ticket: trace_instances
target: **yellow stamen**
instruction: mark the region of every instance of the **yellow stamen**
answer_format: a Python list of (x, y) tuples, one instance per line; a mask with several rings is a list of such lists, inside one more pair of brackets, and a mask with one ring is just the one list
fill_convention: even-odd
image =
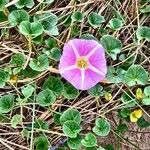
[(80, 57), (79, 59), (78, 57), (76, 64), (78, 68), (82, 69), (86, 69), (88, 66), (88, 60), (84, 57)]

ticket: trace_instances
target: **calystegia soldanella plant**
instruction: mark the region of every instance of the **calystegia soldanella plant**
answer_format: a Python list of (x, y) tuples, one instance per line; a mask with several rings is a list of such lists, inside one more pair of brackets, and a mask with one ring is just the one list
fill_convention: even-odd
[(150, 149), (150, 75), (150, 0), (0, 0), (0, 150), (146, 150)]

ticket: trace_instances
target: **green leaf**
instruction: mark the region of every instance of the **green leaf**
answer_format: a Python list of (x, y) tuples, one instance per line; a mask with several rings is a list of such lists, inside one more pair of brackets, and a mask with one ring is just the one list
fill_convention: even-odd
[(55, 102), (56, 98), (56, 97), (52, 91), (48, 89), (46, 89), (42, 91), (36, 96), (36, 101), (40, 104), (38, 105), (45, 107), (43, 106), (48, 106), (53, 104)]
[(57, 114), (54, 114), (53, 118), (54, 122), (56, 125), (60, 125), (61, 124), (60, 121), (61, 114), (55, 113)]
[(150, 41), (150, 28), (146, 26), (141, 26), (137, 29), (136, 34), (136, 35), (139, 41), (140, 40), (145, 39), (146, 41)]
[(69, 120), (72, 121), (76, 122), (78, 124), (82, 123), (81, 122), (81, 115), (79, 111), (75, 109), (71, 108), (68, 109), (64, 112), (60, 118), (60, 123), (63, 124), (67, 121)]
[(30, 23), (29, 21), (22, 21), (19, 26), (19, 29), (20, 33), (26, 36), (31, 36), (35, 37), (41, 35), (43, 32), (43, 27), (41, 23), (37, 21), (38, 22), (34, 22)]
[(6, 113), (10, 112), (13, 108), (14, 104), (14, 99), (15, 99), (14, 95), (10, 94), (3, 96), (0, 98), (0, 113)]
[(119, 124), (117, 127), (116, 132), (121, 134), (122, 133), (126, 132), (127, 130), (128, 132), (128, 126), (125, 124)]
[(23, 21), (29, 21), (29, 17), (28, 13), (24, 10), (15, 10), (11, 12), (8, 17), (8, 21), (10, 24), (10, 25), (14, 27), (18, 25)]
[(79, 91), (75, 88), (69, 83), (68, 82), (64, 85), (64, 89), (62, 93), (62, 94), (66, 99), (71, 100), (69, 99), (74, 99), (79, 95)]
[(19, 114), (15, 115), (14, 115), (11, 120), (11, 126), (16, 129), (18, 124), (21, 124), (23, 121), (22, 115), (17, 115)]
[(95, 135), (91, 134), (93, 133), (90, 133), (86, 134), (86, 135), (84, 139), (83, 138), (81, 142), (83, 146), (88, 147), (92, 147), (96, 146), (97, 142)]
[(150, 126), (150, 122), (148, 122), (142, 117), (138, 119), (137, 123), (140, 128), (145, 128)]
[(27, 129), (23, 129), (21, 132), (21, 135), (22, 137), (27, 139), (27, 141), (30, 137), (30, 133)]
[(119, 30), (123, 25), (122, 20), (117, 18), (114, 18), (110, 20), (108, 26), (110, 28), (114, 30)]
[(143, 85), (147, 84), (148, 80), (148, 74), (142, 66), (138, 65), (133, 65), (129, 67), (125, 75), (125, 81), (129, 86), (133, 86), (137, 84)]
[(49, 89), (56, 93), (60, 93), (59, 94), (62, 92), (63, 88), (63, 84), (61, 80), (60, 79), (60, 78), (52, 76), (51, 76), (47, 79), (46, 80), (43, 85), (44, 90), (45, 89)]
[(34, 18), (34, 20), (41, 22), (45, 32), (50, 35), (58, 35), (59, 34), (58, 29), (56, 25), (58, 21), (58, 18), (55, 14), (51, 13), (46, 13), (44, 14), (36, 15)]
[(115, 150), (112, 144), (108, 144), (105, 148), (105, 150)]
[(29, 78), (33, 78), (37, 76), (40, 72), (38, 72), (30, 68), (31, 67), (27, 67), (23, 70), (21, 70), (21, 74), (26, 78), (26, 77)]
[(26, 99), (30, 97), (33, 93), (35, 89), (36, 88), (31, 85), (27, 85), (21, 89), (22, 94), (23, 94)]
[(98, 84), (92, 88), (88, 90), (88, 92), (91, 96), (96, 97), (103, 96), (103, 87), (99, 84)]
[(126, 118), (131, 114), (131, 110), (127, 108), (124, 108), (120, 110), (118, 114), (119, 117), (122, 118)]
[(72, 15), (71, 17), (72, 21), (81, 22), (83, 21), (84, 17), (83, 13), (80, 11), (75, 11)]
[(109, 66), (107, 70), (107, 72), (106, 79), (112, 83), (119, 83), (124, 82), (124, 77), (126, 73), (126, 71), (121, 68), (116, 68)]
[(0, 11), (0, 22), (8, 21), (7, 20), (7, 16), (4, 12)]
[(49, 143), (47, 137), (45, 136), (38, 136), (40, 137), (36, 137), (34, 141), (34, 145), (36, 146), (36, 150), (48, 150)]
[(79, 37), (82, 39), (90, 40), (94, 40), (98, 42), (99, 42), (99, 40), (91, 34), (87, 33), (88, 34), (83, 34)]
[(19, 8), (28, 7), (26, 8), (31, 8), (35, 5), (34, 0), (20, 0), (16, 3), (16, 7)]
[(150, 105), (150, 86), (148, 86), (144, 88), (144, 96), (142, 100), (142, 103), (145, 105)]
[(25, 56), (22, 54), (20, 53), (18, 53), (14, 55), (11, 57), (10, 65), (11, 64), (14, 69), (13, 70), (13, 74), (17, 74), (19, 71), (20, 73), (20, 71), (23, 67), (25, 63), (26, 59), (25, 61)]
[(52, 48), (49, 52), (49, 55), (47, 55), (51, 57), (50, 58), (56, 61), (58, 61), (60, 59), (61, 55), (61, 50), (57, 47)]
[(141, 8), (140, 7), (140, 12), (143, 13), (149, 13), (150, 11), (150, 6), (145, 6)]
[(102, 36), (101, 40), (100, 40), (107, 53), (110, 55), (113, 60), (116, 60), (116, 57), (119, 52), (120, 54), (120, 52), (122, 48), (122, 44), (120, 40), (116, 38), (111, 35), (105, 35), (103, 36)]
[(99, 27), (101, 23), (105, 22), (105, 21), (104, 17), (94, 12), (91, 12), (88, 17), (88, 21), (91, 26), (95, 28)]
[(81, 130), (80, 126), (78, 125), (80, 124), (75, 123), (77, 122), (71, 121), (70, 120), (65, 122), (64, 121), (63, 127), (63, 131), (65, 135), (71, 138), (76, 138), (78, 134)]
[(96, 150), (107, 150), (105, 148), (101, 147), (100, 147)]
[(48, 123), (40, 119), (37, 119), (34, 124), (34, 128), (39, 129), (48, 130), (49, 128), (49, 127)]
[(126, 107), (134, 107), (136, 104), (135, 100), (129, 92), (125, 92), (127, 93), (123, 93), (122, 97), (121, 95), (121, 100), (124, 104)]
[(45, 43), (48, 48), (51, 49), (57, 46), (57, 41), (55, 39), (51, 38), (50, 38), (46, 40), (45, 39)]
[(96, 135), (101, 136), (107, 136), (109, 133), (111, 129), (111, 125), (110, 124), (106, 119), (102, 118), (98, 118), (98, 120), (97, 118), (95, 123), (96, 125), (93, 129), (93, 131)]
[(0, 70), (0, 88), (4, 87), (6, 83), (9, 79), (10, 78), (9, 74), (4, 71), (1, 69)]
[(68, 146), (72, 149), (78, 149), (76, 150), (80, 149), (81, 145), (81, 136), (79, 135), (75, 138), (68, 138), (67, 142)]
[(8, 2), (9, 4), (9, 0), (0, 0), (0, 11), (3, 11), (4, 7)]
[(41, 55), (36, 59), (32, 59), (29, 64), (29, 65), (33, 70), (41, 72), (48, 69), (49, 65), (49, 61), (47, 56), (44, 54), (42, 55)]

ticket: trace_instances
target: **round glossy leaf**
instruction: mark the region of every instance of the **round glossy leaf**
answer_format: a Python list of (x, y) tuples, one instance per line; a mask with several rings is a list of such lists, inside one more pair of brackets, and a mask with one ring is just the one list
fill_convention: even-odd
[(34, 4), (34, 0), (20, 0), (16, 3), (16, 7), (19, 8), (27, 7), (28, 8), (32, 8), (33, 7), (35, 3)]
[(47, 56), (43, 54), (44, 55), (40, 55), (37, 59), (32, 59), (29, 64), (29, 65), (33, 70), (38, 71), (40, 72), (48, 69), (49, 65), (49, 61)]
[(72, 149), (78, 149), (76, 150), (80, 149), (81, 145), (81, 136), (79, 135), (75, 138), (68, 138), (67, 142), (68, 146)]
[(62, 93), (65, 98), (68, 99), (74, 99), (79, 95), (79, 91), (75, 88), (69, 83), (67, 83), (64, 85), (64, 89)]
[(109, 133), (111, 129), (111, 126), (109, 122), (103, 118), (98, 118), (98, 120), (97, 118), (95, 123), (96, 125), (93, 129), (93, 131), (96, 135), (101, 136), (107, 136)]
[(97, 142), (95, 135), (91, 134), (93, 133), (89, 133), (85, 136), (84, 140), (83, 138), (81, 142), (83, 146), (88, 147), (92, 147), (96, 146)]
[(3, 96), (0, 98), (0, 113), (6, 113), (10, 112), (13, 108), (14, 104), (14, 101), (15, 97), (11, 94)]
[(146, 26), (141, 26), (137, 29), (136, 33), (138, 40), (146, 39), (144, 40), (149, 41), (150, 41), (150, 28)]
[(148, 74), (142, 66), (138, 65), (133, 65), (129, 67), (125, 75), (125, 81), (129, 86), (133, 86), (137, 84), (145, 85), (148, 81)]
[(63, 125), (63, 131), (65, 135), (71, 138), (76, 138), (78, 134), (81, 130), (80, 126), (75, 122), (73, 121), (66, 121)]
[(118, 53), (120, 53), (120, 52), (122, 48), (122, 44), (120, 40), (116, 38), (111, 35), (106, 35), (102, 36), (101, 40), (100, 40), (107, 53), (110, 55), (113, 60), (115, 60)]
[(48, 106), (53, 104), (55, 102), (56, 98), (56, 97), (52, 91), (48, 89), (46, 89), (42, 91), (37, 95), (36, 100), (39, 104), (39, 105), (45, 107), (43, 106)]
[(37, 21), (37, 22), (30, 23), (29, 21), (24, 21), (20, 23), (19, 28), (20, 33), (21, 33), (26, 36), (31, 36), (35, 37), (42, 34), (43, 32), (43, 27), (41, 23)]
[(43, 87), (45, 89), (49, 89), (54, 92), (57, 93), (61, 94), (61, 93), (63, 89), (63, 84), (61, 80), (60, 79), (60, 78), (52, 76), (51, 76), (44, 82)]
[(103, 90), (102, 92), (103, 88), (100, 84), (97, 84), (97, 85), (90, 89), (88, 91), (89, 94), (94, 97), (102, 96), (103, 94)]
[(104, 17), (94, 12), (91, 12), (88, 17), (88, 21), (91, 26), (95, 28), (99, 27), (101, 23), (105, 22), (105, 21)]
[(142, 117), (138, 119), (137, 124), (140, 128), (145, 128), (150, 127), (150, 122), (147, 121)]
[(108, 27), (109, 27), (114, 30), (119, 30), (123, 25), (122, 20), (117, 18), (114, 18), (110, 20), (109, 23)]
[(64, 112), (60, 118), (60, 123), (63, 124), (67, 121), (69, 120), (72, 121), (76, 122), (78, 124), (82, 123), (81, 122), (81, 115), (79, 111), (75, 109), (71, 108), (69, 109), (68, 109)]
[(72, 15), (71, 17), (72, 21), (82, 22), (84, 18), (83, 13), (80, 11), (75, 11)]
[(11, 12), (8, 17), (8, 21), (10, 24), (10, 25), (14, 27), (18, 25), (23, 21), (29, 21), (29, 17), (28, 13), (24, 10), (15, 10)]
[(47, 137), (45, 136), (38, 136), (40, 137), (36, 137), (34, 141), (34, 145), (36, 146), (36, 150), (48, 150), (49, 143)]

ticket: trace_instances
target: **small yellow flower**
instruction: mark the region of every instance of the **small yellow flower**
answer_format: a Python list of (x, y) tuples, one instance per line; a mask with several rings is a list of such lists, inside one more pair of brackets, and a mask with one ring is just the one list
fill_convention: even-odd
[(107, 91), (104, 95), (105, 99), (107, 102), (111, 100), (112, 98), (112, 94), (108, 92)]
[(133, 111), (130, 115), (130, 121), (133, 122), (137, 122), (140, 117), (141, 117), (143, 113), (141, 109), (137, 109)]
[(136, 96), (137, 100), (141, 100), (143, 97), (143, 93), (141, 88), (138, 88), (136, 91)]

